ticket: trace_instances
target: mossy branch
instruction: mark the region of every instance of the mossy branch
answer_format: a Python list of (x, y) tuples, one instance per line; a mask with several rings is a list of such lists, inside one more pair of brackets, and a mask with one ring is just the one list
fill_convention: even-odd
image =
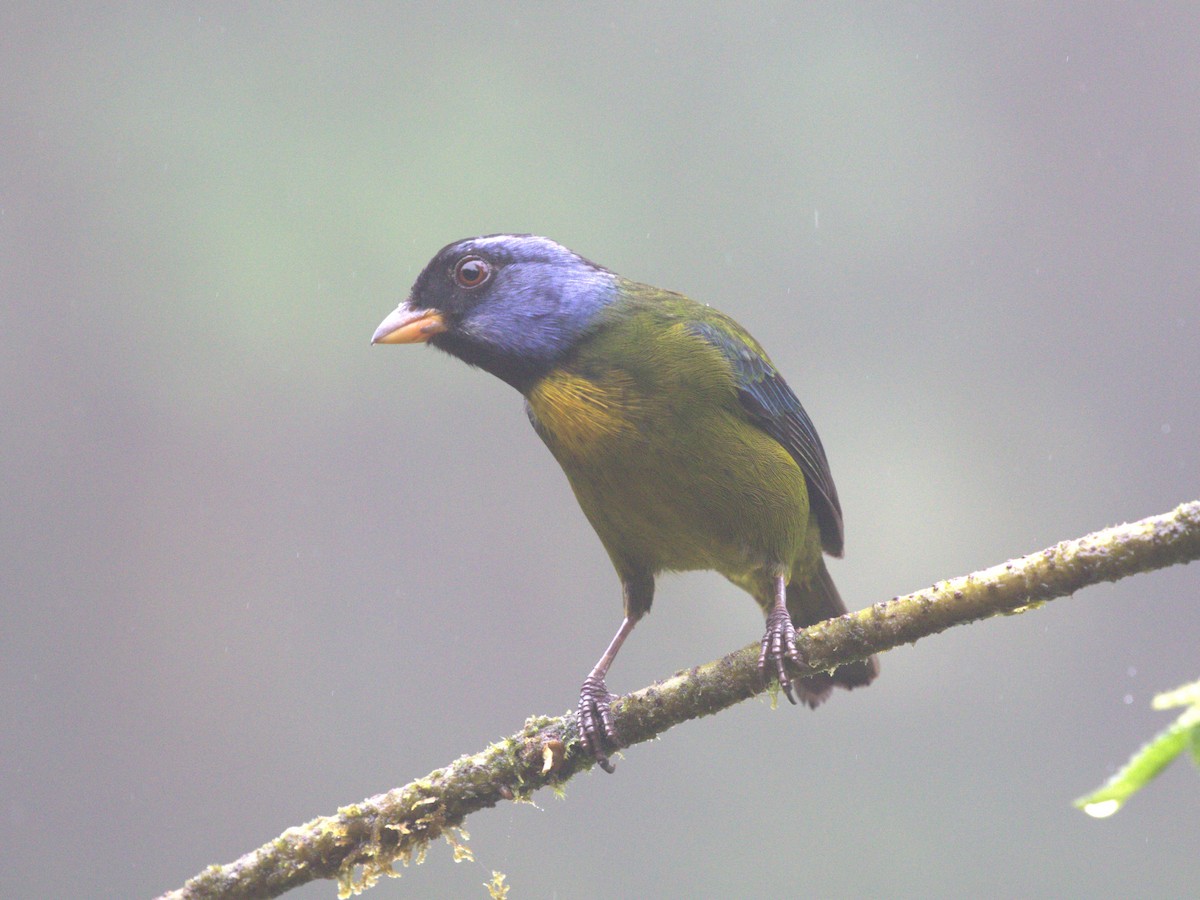
[[(225, 866), (212, 866), (162, 898), (271, 898), (317, 878), (338, 879), (341, 897), (357, 892), (393, 871), (393, 863), (420, 860), (430, 842), (444, 836), (460, 856), (470, 853), (454, 836), (468, 815), (506, 800), (525, 799), (543, 787), (555, 788), (595, 763), (579, 747), (575, 715), (530, 718), (521, 731), (472, 756), (466, 756), (418, 780), (285, 831), (281, 836)], [(811, 672), (824, 671), (972, 621), (1018, 611), (1072, 593), (1086, 586), (1200, 559), (1200, 501), (1192, 501), (1167, 514), (1109, 528), (979, 572), (938, 583), (929, 588), (803, 630), (797, 643)], [(677, 724), (716, 712), (763, 692), (757, 668), (758, 643), (623, 697), (613, 704), (617, 728), (627, 747), (649, 740)]]

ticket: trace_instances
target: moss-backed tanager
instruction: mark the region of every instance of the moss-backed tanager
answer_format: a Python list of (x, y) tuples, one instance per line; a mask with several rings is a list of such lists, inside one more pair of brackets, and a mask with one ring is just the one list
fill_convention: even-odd
[(621, 645), (652, 603), (656, 574), (673, 570), (715, 570), (752, 595), (766, 614), (758, 668), (765, 679), (777, 678), (788, 699), (816, 707), (836, 684), (849, 689), (870, 683), (879, 671), (874, 658), (811, 677), (790, 679), (787, 662), (800, 663), (794, 640), (797, 629), (846, 612), (821, 555), (842, 556), (843, 516), (823, 447), (805, 410), (756, 340), (728, 316), (677, 293), (630, 281), (541, 236), (500, 234), (458, 241), (442, 249), (419, 275), (408, 298), (375, 331), (372, 343), (427, 343), (495, 375), (522, 393), (529, 419), (566, 474), (579, 503), (610, 556), (622, 585), (625, 619), (581, 688), (578, 711), (582, 742), (603, 768), (612, 771), (607, 752), (619, 747), (605, 677)]

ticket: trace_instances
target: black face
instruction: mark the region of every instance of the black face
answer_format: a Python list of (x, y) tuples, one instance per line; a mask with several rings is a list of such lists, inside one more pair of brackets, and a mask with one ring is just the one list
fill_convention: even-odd
[(416, 280), (408, 304), (415, 309), (437, 309), (442, 315), (448, 329), (428, 342), (470, 363), (482, 367), (523, 391), (540, 377), (586, 332), (595, 315), (614, 295), (615, 276), (549, 239), (530, 235), (494, 235), (455, 242), (438, 253)]
[(493, 252), (486, 255), (464, 247), (465, 242), (460, 242), (443, 249), (419, 276), (412, 289), (411, 303), (414, 307), (439, 309), (452, 325), (481, 302), (485, 302), (497, 271), (504, 264)]

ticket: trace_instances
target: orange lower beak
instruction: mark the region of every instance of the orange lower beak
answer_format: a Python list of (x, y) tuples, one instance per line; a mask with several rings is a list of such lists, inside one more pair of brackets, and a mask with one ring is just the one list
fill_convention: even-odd
[(425, 342), (435, 335), (447, 330), (447, 326), (440, 311), (436, 309), (414, 309), (402, 304), (382, 321), (372, 336), (372, 344), (396, 344)]

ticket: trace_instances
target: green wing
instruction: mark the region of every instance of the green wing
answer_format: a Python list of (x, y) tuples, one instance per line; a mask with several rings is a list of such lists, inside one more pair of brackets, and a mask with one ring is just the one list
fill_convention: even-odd
[(825, 452), (812, 422), (799, 400), (753, 338), (730, 319), (711, 310), (706, 310), (708, 320), (688, 323), (689, 330), (719, 350), (731, 365), (736, 383), (738, 400), (752, 422), (780, 443), (800, 466), (809, 487), (810, 504), (817, 517), (823, 548), (829, 554), (840, 557), (843, 551), (844, 537), (842, 513)]

